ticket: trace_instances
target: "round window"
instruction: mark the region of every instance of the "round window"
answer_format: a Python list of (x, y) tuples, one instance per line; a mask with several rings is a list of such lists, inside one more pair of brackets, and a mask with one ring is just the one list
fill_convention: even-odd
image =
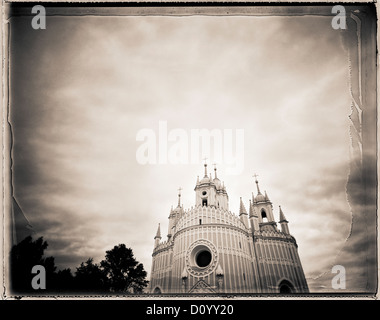
[(205, 191), (203, 191), (202, 194), (204, 196), (208, 193)]
[(212, 258), (210, 251), (206, 250), (202, 250), (204, 251), (199, 252), (196, 257), (196, 263), (199, 267), (203, 268), (208, 266), (211, 262)]
[(193, 276), (197, 277), (201, 277), (206, 276), (212, 273), (215, 269), (218, 263), (218, 254), (215, 245), (209, 241), (204, 239), (199, 239), (192, 244), (188, 249), (186, 255), (186, 264), (187, 272)]

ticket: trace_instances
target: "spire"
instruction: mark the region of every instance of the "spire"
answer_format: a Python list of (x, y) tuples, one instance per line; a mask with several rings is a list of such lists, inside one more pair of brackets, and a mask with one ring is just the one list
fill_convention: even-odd
[(250, 218), (252, 216), (257, 217), (257, 215), (253, 208), (252, 202), (253, 201), (249, 200), (250, 204), (249, 209), (249, 214)]
[(154, 239), (159, 238), (161, 239), (160, 224), (158, 224), (158, 227), (156, 235)]
[(178, 190), (179, 191), (178, 196), (178, 207), (181, 207), (180, 200), (181, 196), (181, 192), (182, 188), (180, 186)]
[(282, 222), (288, 222), (286, 219), (286, 218), (281, 208), (281, 206), (279, 206), (279, 220), (280, 224)]
[(266, 191), (265, 192), (265, 200), (268, 201), (269, 201), (269, 198)]
[(205, 177), (208, 177), (207, 170), (207, 163), (206, 162), (207, 158), (206, 156), (203, 160), (205, 161), (204, 165), (205, 169)]
[(281, 206), (279, 206), (280, 215), (280, 219), (279, 223), (281, 224), (281, 231), (286, 234), (290, 234), (289, 229), (288, 222), (285, 217), (284, 213), (282, 211)]
[(239, 215), (243, 214), (247, 214), (247, 213), (246, 209), (242, 200), (242, 197), (240, 197), (240, 206)]
[(217, 178), (217, 172), (216, 163), (213, 163), (214, 167), (214, 174), (216, 180)]
[(258, 194), (261, 194), (258, 183), (257, 176), (259, 175), (255, 174), (252, 176), (255, 177), (255, 182), (257, 186), (257, 190)]

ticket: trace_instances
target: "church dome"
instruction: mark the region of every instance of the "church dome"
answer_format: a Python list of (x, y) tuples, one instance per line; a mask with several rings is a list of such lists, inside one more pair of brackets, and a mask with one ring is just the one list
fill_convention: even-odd
[(214, 177), (213, 182), (215, 185), (217, 189), (221, 189), (222, 187), (221, 181), (217, 178), (215, 178)]
[(203, 176), (205, 177), (200, 181), (200, 184), (210, 183), (211, 179), (207, 176)]
[(255, 197), (255, 201), (258, 202), (266, 201), (265, 196), (260, 193)]

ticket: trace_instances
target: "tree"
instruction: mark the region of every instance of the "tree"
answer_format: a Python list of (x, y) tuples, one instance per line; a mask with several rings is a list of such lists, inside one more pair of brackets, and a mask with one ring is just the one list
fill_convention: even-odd
[(75, 276), (75, 289), (79, 291), (86, 292), (92, 292), (107, 291), (108, 286), (106, 274), (100, 267), (98, 264), (94, 264), (92, 258), (89, 258), (84, 264), (83, 261), (77, 269)]
[(52, 288), (48, 287), (52, 289), (56, 292), (69, 292), (74, 290), (75, 288), (75, 279), (72, 273), (70, 268), (65, 268), (67, 269), (60, 270), (56, 273), (54, 275), (54, 279)]
[(54, 277), (54, 273), (56, 269), (54, 257), (43, 258), (44, 252), (48, 246), (48, 243), (41, 237), (34, 241), (31, 236), (28, 236), (18, 244), (13, 246), (11, 250), (11, 255), (10, 264), (11, 270), (11, 286), (14, 291), (21, 293), (34, 291), (31, 285), (32, 278), (36, 275), (31, 273), (33, 267), (37, 265), (41, 265), (45, 267), (46, 273), (46, 286), (48, 287)]
[(126, 248), (125, 244), (120, 244), (112, 249), (113, 250), (106, 251), (106, 257), (100, 264), (104, 271), (108, 279), (109, 286), (111, 291), (129, 293), (142, 293), (144, 288), (148, 285), (148, 281), (146, 279), (147, 274), (143, 267), (143, 265), (137, 261), (134, 256), (131, 248)]

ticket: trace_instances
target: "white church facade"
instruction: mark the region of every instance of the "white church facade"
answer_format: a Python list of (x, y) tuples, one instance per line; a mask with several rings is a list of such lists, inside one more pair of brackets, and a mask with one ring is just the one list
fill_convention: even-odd
[(257, 195), (252, 194), (247, 211), (242, 199), (240, 199), (240, 208), (238, 216), (229, 210), (228, 196), (224, 184), (217, 178), (217, 172), (215, 167), (214, 178), (207, 174), (207, 164), (205, 164), (205, 173), (203, 179), (198, 179), (195, 187), (196, 199), (195, 206), (185, 211), (180, 201), (180, 192), (177, 207), (170, 211), (167, 239), (162, 242), (161, 231), (159, 226), (155, 237), (149, 291), (154, 294), (165, 293), (175, 294), (200, 293), (309, 293), (308, 287), (298, 253), (296, 239), (290, 234), (288, 223), (280, 206), (279, 211), (279, 229), (274, 217), (273, 206), (266, 193), (262, 194), (256, 178)]

